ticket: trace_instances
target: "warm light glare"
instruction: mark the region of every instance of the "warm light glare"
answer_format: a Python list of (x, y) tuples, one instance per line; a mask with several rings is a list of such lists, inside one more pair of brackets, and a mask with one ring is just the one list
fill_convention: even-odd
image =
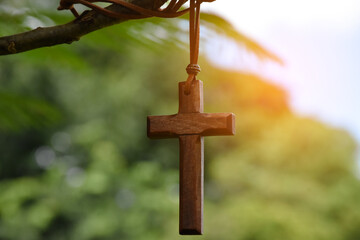
[[(338, 127), (342, 127), (348, 130), (360, 141), (360, 115), (356, 109), (360, 102), (358, 91), (360, 87), (359, 77), (360, 73), (358, 65), (360, 61), (359, 47), (360, 35), (360, 0), (296, 0), (292, 1), (282, 0), (267, 1), (263, 0), (246, 1), (228, 0), (226, 1), (217, 1), (211, 4), (204, 4), (204, 9), (220, 14), (230, 20), (238, 30), (253, 38), (283, 59), (285, 63), (284, 67), (265, 64), (246, 66), (235, 56), (231, 58), (227, 54), (223, 53), (226, 57), (225, 61), (217, 58), (218, 62), (227, 63), (228, 67), (244, 70), (246, 68), (263, 76), (273, 82), (279, 84), (289, 92), (291, 104), (294, 110), (301, 114), (312, 116)], [(233, 54), (233, 49), (228, 52)]]

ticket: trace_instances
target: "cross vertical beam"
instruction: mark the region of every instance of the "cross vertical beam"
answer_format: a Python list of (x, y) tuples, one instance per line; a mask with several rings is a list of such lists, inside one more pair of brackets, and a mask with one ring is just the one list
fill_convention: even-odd
[(201, 235), (203, 232), (203, 196), (204, 192), (203, 187), (204, 175), (203, 177), (204, 161), (203, 155), (204, 145), (203, 137), (196, 135), (186, 135), (182, 136), (179, 136), (180, 150), (180, 213), (179, 232), (183, 235)]
[(203, 113), (203, 86), (201, 81), (197, 80), (192, 82), (189, 95), (185, 94), (185, 82), (179, 82), (179, 110), (178, 114), (165, 116), (148, 116), (148, 137), (153, 138), (179, 138), (180, 152), (180, 213), (179, 232), (183, 235), (201, 235), (203, 232), (203, 207), (204, 155), (204, 145), (203, 136), (235, 135), (235, 116), (231, 113)]
[[(204, 140), (202, 136), (198, 135), (179, 135), (180, 155), (180, 203), (179, 232), (183, 235), (201, 235), (203, 232), (203, 199), (204, 191), (203, 187), (204, 175)], [(193, 81), (190, 92), (187, 96), (185, 93), (185, 82), (179, 83), (179, 114), (199, 113), (203, 113), (203, 85), (201, 81)]]

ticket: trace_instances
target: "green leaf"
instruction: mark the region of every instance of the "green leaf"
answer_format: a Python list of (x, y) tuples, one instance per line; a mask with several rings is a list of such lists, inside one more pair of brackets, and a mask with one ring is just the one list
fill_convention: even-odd
[(56, 108), (45, 101), (28, 97), (20, 96), (12, 93), (4, 92), (0, 92), (0, 130), (18, 131), (30, 128), (38, 128), (51, 125), (59, 121), (61, 114)]

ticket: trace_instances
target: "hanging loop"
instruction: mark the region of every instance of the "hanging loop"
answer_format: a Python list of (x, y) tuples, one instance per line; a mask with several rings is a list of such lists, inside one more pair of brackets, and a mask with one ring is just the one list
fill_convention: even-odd
[[(81, 4), (87, 6), (95, 11), (110, 17), (128, 19), (138, 19), (152, 17), (172, 18), (180, 16), (190, 11), (189, 27), (190, 43), (190, 63), (186, 69), (188, 74), (187, 80), (185, 84), (185, 93), (187, 96), (190, 92), (192, 82), (196, 80), (196, 76), (201, 70), (198, 64), (199, 51), (200, 33), (200, 7), (202, 2), (213, 2), (216, 0), (170, 0), (168, 6), (163, 9), (151, 10), (143, 8), (123, 0), (60, 0), (60, 4), (57, 10), (69, 10), (73, 13), (75, 17), (79, 17), (78, 12), (74, 9), (74, 4)], [(102, 8), (93, 3), (99, 3), (97, 2), (113, 3), (124, 7), (135, 12), (134, 14), (124, 14), (112, 11), (106, 8)], [(179, 10), (187, 1), (190, 1), (190, 5), (189, 9)]]
[(189, 75), (185, 84), (185, 88), (184, 90), (186, 95), (190, 94), (191, 85), (196, 79), (197, 74), (201, 71), (200, 67), (198, 64), (199, 51), (200, 35), (200, 7), (202, 2), (213, 2), (216, 0), (190, 0), (190, 14), (189, 25), (190, 47), (190, 63), (186, 69), (188, 74)]
[(199, 65), (198, 64), (199, 49), (200, 35), (200, 6), (202, 2), (209, 1), (216, 1), (214, 0), (190, 0), (190, 15), (189, 24), (190, 58), (190, 63), (187, 68), (187, 71), (188, 75), (189, 75), (185, 84), (185, 88), (184, 90), (186, 95), (190, 94), (190, 91), (192, 82), (196, 80), (196, 76), (200, 71), (201, 70)]

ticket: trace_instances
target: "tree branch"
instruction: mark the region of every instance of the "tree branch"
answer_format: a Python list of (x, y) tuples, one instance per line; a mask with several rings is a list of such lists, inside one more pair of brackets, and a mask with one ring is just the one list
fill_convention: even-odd
[[(86, 11), (78, 18), (73, 21), (66, 24), (51, 27), (41, 28), (42, 27), (26, 32), (14, 35), (2, 37), (0, 39), (0, 55), (8, 55), (27, 51), (43, 47), (47, 47), (66, 43), (67, 44), (77, 41), (83, 36), (94, 31), (129, 20), (127, 19), (116, 19), (103, 15), (92, 10), (93, 11)], [(141, 7), (154, 10), (162, 6), (167, 0), (126, 0), (129, 2), (137, 5)], [(113, 4), (106, 8), (112, 11), (125, 14), (134, 14), (133, 12), (119, 5)]]

